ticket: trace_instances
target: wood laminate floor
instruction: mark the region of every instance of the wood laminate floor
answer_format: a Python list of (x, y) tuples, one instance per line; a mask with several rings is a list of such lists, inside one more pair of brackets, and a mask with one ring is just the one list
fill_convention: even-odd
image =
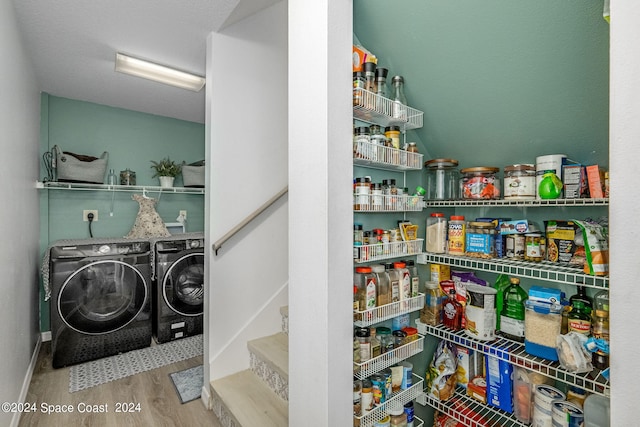
[[(69, 393), (69, 368), (53, 369), (51, 363), (51, 348), (50, 341), (42, 344), (35, 369), (26, 399), (26, 403), (35, 403), (37, 410), (31, 413), (23, 413), (18, 427), (84, 426), (95, 427), (147, 426), (160, 427), (190, 427), (203, 426), (222, 427), (215, 415), (212, 411), (207, 410), (200, 399), (182, 404), (171, 380), (168, 374), (202, 364), (202, 356), (190, 359), (74, 393)], [(73, 408), (73, 413), (46, 413), (50, 405), (59, 405), (53, 408), (61, 411), (63, 406)], [(94, 408), (105, 412), (89, 413), (78, 411)], [(134, 411), (132, 412), (116, 412), (117, 408)]]

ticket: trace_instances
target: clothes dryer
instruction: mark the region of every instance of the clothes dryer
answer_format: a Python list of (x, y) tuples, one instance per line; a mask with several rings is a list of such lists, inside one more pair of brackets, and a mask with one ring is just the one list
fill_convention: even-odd
[(161, 343), (203, 333), (203, 318), (205, 285), (204, 284), (204, 237), (202, 233), (188, 233), (182, 235), (178, 235), (162, 240), (156, 239), (152, 240), (155, 261), (154, 308), (154, 334), (156, 342)]
[(146, 347), (151, 344), (152, 329), (151, 306), (150, 243), (146, 241), (104, 241), (93, 239), (50, 246), (49, 264), (51, 291), (51, 322), (53, 367), (58, 368)]

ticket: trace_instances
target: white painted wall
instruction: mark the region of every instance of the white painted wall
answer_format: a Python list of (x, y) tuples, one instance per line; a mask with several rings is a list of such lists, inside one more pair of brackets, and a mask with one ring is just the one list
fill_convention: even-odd
[(289, 426), (346, 426), (352, 423), (352, 290), (347, 284), (352, 280), (352, 147), (349, 136), (352, 132), (351, 67), (352, 2), (341, 0), (289, 0), (289, 123), (290, 241), (289, 372)]
[[(209, 246), (271, 197), (287, 185), (287, 15), (286, 2), (281, 2), (208, 36), (206, 152), (208, 165), (205, 230)], [(208, 259), (208, 332), (206, 345), (210, 371), (204, 377), (213, 380), (249, 367), (249, 356), (246, 346), (248, 340), (278, 332), (281, 326), (279, 308), (288, 303), (287, 287), (288, 277), (288, 205), (286, 196), (223, 246), (218, 255)]]
[(640, 39), (640, 2), (612, 0), (611, 5), (610, 95), (610, 243), (610, 256), (611, 276), (610, 280), (611, 314), (611, 410), (611, 426), (632, 426), (639, 425), (638, 397), (640, 393), (640, 382), (637, 377), (639, 344), (638, 339), (638, 310), (640, 306), (640, 229), (637, 225), (637, 217), (640, 210), (640, 199), (633, 190), (637, 187), (638, 165), (640, 157), (640, 61), (637, 44)]
[[(40, 104), (39, 90), (28, 58), (20, 38), (12, 3), (3, 0), (0, 4), (0, 50), (4, 59), (0, 71), (0, 144), (3, 163), (0, 169), (0, 200), (4, 201), (0, 210), (0, 235), (2, 239), (0, 246), (0, 264), (2, 296), (0, 300), (0, 319), (2, 342), (0, 346), (0, 360), (2, 364), (0, 371), (0, 402), (19, 402), (25, 398), (30, 378), (30, 362), (38, 341), (38, 234), (39, 216), (38, 197), (35, 183), (38, 177), (39, 118)], [(0, 425), (9, 425), (18, 421), (18, 415), (1, 411), (0, 416)]]

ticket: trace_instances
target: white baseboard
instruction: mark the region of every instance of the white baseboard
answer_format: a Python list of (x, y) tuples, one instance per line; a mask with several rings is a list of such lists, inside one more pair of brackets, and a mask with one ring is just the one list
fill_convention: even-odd
[[(33, 352), (32, 357), (25, 376), (19, 398), (18, 402), (24, 403), (28, 392), (33, 373), (35, 369), (39, 353), (43, 339), (41, 335), (37, 341)], [(17, 411), (19, 412), (14, 413), (10, 426), (13, 427), (18, 427), (21, 415), (21, 412)], [(51, 335), (49, 331), (49, 340), (51, 339)]]
[(42, 342), (46, 342), (51, 341), (52, 337), (51, 331), (43, 331), (45, 332), (41, 332), (41, 340)]
[(213, 408), (212, 401), (212, 397), (210, 393), (210, 390), (208, 382), (207, 384), (203, 385), (201, 393), (201, 399), (203, 403), (207, 410), (212, 410)]

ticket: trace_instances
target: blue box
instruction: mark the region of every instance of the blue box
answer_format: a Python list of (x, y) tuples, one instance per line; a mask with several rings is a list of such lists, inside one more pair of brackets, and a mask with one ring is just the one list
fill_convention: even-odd
[(513, 366), (508, 362), (488, 355), (485, 357), (486, 363), (487, 403), (509, 413), (513, 413), (512, 393), (513, 387)]
[(560, 304), (563, 296), (563, 292), (557, 289), (544, 287), (540, 286), (534, 285), (529, 290), (528, 294), (531, 301), (541, 302), (555, 304)]

